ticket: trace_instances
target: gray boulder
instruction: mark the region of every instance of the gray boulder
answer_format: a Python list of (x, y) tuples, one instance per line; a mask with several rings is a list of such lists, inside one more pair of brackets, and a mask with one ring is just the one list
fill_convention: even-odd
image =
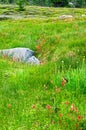
[(4, 56), (10, 57), (16, 60), (20, 60), (18, 61), (23, 62), (34, 64), (39, 64), (40, 62), (34, 55), (34, 51), (31, 50), (27, 48), (18, 48), (20, 47), (16, 48), (8, 49), (0, 50), (0, 54)]
[(36, 64), (40, 64), (40, 61), (34, 56), (33, 56), (29, 58), (28, 59), (26, 62), (27, 63)]

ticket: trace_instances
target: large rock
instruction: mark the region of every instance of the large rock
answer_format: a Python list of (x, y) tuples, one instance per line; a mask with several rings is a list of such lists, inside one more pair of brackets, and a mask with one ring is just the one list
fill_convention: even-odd
[(40, 62), (34, 55), (34, 51), (31, 50), (27, 48), (11, 48), (13, 49), (8, 49), (0, 50), (0, 54), (4, 56), (10, 57), (21, 62), (29, 63), (34, 64), (39, 64)]

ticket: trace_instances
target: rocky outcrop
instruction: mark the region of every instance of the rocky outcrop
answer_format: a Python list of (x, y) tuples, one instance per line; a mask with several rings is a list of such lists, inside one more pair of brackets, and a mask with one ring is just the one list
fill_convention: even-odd
[(16, 48), (8, 49), (0, 50), (0, 55), (9, 57), (18, 61), (32, 64), (40, 64), (40, 62), (34, 55), (34, 51), (33, 51), (28, 48), (21, 48), (20, 47)]

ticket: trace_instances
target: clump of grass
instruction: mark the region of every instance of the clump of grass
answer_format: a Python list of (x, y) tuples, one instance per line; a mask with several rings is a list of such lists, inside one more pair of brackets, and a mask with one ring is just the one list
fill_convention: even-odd
[[(74, 70), (70, 69), (66, 71), (62, 70), (63, 71), (56, 70), (56, 66), (53, 65), (55, 64), (47, 64), (40, 66), (35, 66), (19, 64), (15, 63), (11, 64), (12, 63), (8, 61), (6, 62), (2, 62), (3, 64), (3, 69), (7, 64), (11, 67), (10, 68), (0, 71), (0, 74), (2, 78), (0, 82), (1, 84), (1, 92), (0, 90), (1, 96), (1, 113), (2, 121), (7, 119), (8, 116), (8, 121), (0, 128), (8, 128), (13, 127), (15, 130), (15, 126), (18, 130), (19, 127), (24, 127), (24, 125), (26, 129), (30, 128), (32, 129), (36, 127), (36, 129), (41, 129), (41, 128), (45, 129), (47, 127), (50, 129), (54, 128), (55, 129), (60, 128), (64, 130), (66, 127), (68, 130), (72, 129), (76, 129), (80, 128), (85, 129), (85, 122), (84, 124), (85, 119), (84, 114), (85, 116), (85, 102), (84, 98), (85, 92), (85, 81), (86, 69), (83, 64), (83, 66)], [(10, 122), (10, 118), (11, 120), (14, 116), (14, 127)], [(64, 83), (63, 77), (68, 81)], [(17, 119), (18, 123), (16, 121)], [(15, 73), (14, 71), (15, 68)]]

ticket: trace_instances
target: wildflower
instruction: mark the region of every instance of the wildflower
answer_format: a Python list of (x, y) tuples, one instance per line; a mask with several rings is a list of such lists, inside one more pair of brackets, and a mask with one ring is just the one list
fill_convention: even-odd
[(75, 109), (75, 107), (74, 102), (71, 106), (71, 110), (74, 111)]
[(69, 81), (63, 77), (62, 80), (62, 86), (63, 86)]
[(36, 105), (32, 105), (32, 108), (35, 109), (36, 107)]
[(40, 46), (36, 46), (36, 49), (39, 51), (40, 50)]
[(57, 88), (55, 89), (57, 93), (60, 92), (60, 88)]
[(62, 86), (66, 85), (65, 84), (64, 80), (63, 82), (62, 80)]
[(78, 108), (77, 107), (74, 109), (76, 113), (77, 111), (78, 113)]
[(70, 104), (68, 103), (70, 102), (66, 101), (66, 105)]
[(61, 119), (63, 115), (62, 116), (62, 112), (59, 116)]
[(82, 120), (81, 119), (81, 115), (78, 115), (78, 121)]
[(37, 46), (36, 47), (37, 51), (40, 51), (42, 46), (42, 43), (41, 43)]
[(46, 105), (47, 110), (48, 109), (49, 109), (53, 108), (49, 105)]

